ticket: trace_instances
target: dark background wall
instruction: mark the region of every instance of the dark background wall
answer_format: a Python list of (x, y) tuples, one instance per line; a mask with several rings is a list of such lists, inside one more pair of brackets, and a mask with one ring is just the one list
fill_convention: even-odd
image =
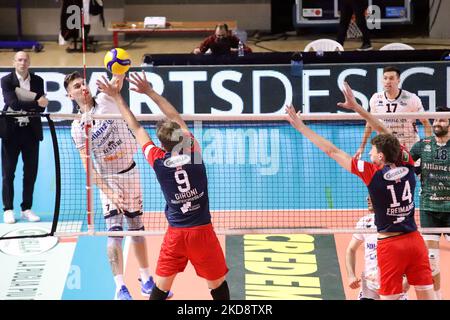
[[(147, 16), (165, 16), (168, 20), (181, 21), (236, 20), (240, 29), (249, 30), (270, 30), (271, 17), (270, 6), (270, 0), (152, 0), (104, 0), (105, 6), (105, 16), (107, 23), (127, 20), (132, 21), (141, 21)], [(59, 32), (59, 19), (62, 1), (48, 0), (22, 0), (22, 17), (23, 35), (43, 40), (47, 38), (53, 40)], [(15, 0), (0, 0), (0, 15), (1, 19), (0, 40), (16, 35), (17, 31)], [(105, 28), (96, 28), (94, 25), (92, 30), (94, 35), (110, 36), (112, 34)]]
[[(177, 0), (105, 0), (105, 12), (107, 23), (128, 20), (142, 20), (146, 16), (155, 16), (160, 15), (165, 16), (170, 20), (237, 20), (239, 28), (249, 31), (270, 31), (275, 34), (293, 30), (293, 15), (292, 10), (295, 0)], [(60, 9), (62, 0), (22, 0), (23, 32), (25, 36), (36, 36), (41, 38), (52, 37), (58, 34)], [(372, 33), (374, 37), (394, 36), (398, 37), (407, 36), (428, 35), (430, 22), (429, 15), (430, 0), (412, 0), (414, 5), (414, 25), (386, 27)], [(0, 0), (0, 16), (2, 20), (2, 28), (0, 28), (0, 38), (10, 37), (15, 35), (17, 31), (16, 23), (15, 0)], [(320, 32), (336, 33), (336, 26), (332, 28), (326, 28), (310, 30), (303, 30), (303, 34), (316, 34)], [(442, 22), (447, 15), (442, 10), (448, 10), (449, 0), (441, 0), (444, 4), (439, 14)], [(105, 29), (93, 28), (94, 34), (107, 36), (111, 34)], [(442, 24), (442, 29), (449, 24)]]
[[(429, 21), (429, 0), (412, 0), (414, 21), (411, 25), (384, 26), (381, 30), (373, 31), (373, 36), (387, 37), (392, 36), (392, 33), (399, 37), (405, 35), (413, 36), (418, 35), (428, 35)], [(294, 30), (293, 23), (293, 7), (295, 3), (295, 0), (282, 0), (284, 1), (271, 0), (271, 29), (272, 33), (279, 33)], [(328, 33), (332, 33), (336, 32), (336, 26), (325, 28), (318, 28), (301, 30), (303, 34), (313, 34), (319, 32)], [(441, 0), (445, 3), (450, 1), (446, 0)], [(321, 0), (319, 2), (328, 1), (326, 0)]]

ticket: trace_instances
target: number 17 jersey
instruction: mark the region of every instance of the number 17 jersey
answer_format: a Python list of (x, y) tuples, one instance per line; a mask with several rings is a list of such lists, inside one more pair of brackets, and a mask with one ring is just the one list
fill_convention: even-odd
[[(399, 95), (394, 99), (388, 99), (384, 91), (375, 93), (370, 100), (370, 112), (375, 113), (396, 113), (419, 112), (425, 112), (420, 98), (415, 94), (402, 89), (400, 89)], [(386, 119), (382, 120), (386, 127), (388, 127), (395, 136), (399, 139), (400, 143), (406, 146), (409, 151), (413, 144), (420, 140), (416, 126), (416, 119), (401, 119), (397, 118), (395, 119)]]

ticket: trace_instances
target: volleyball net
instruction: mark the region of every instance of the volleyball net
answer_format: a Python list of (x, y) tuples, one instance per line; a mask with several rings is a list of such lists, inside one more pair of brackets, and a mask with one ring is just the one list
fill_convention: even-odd
[[(367, 188), (359, 178), (347, 172), (288, 124), (286, 115), (251, 115), (235, 116), (195, 115), (183, 116), (202, 149), (202, 155), (208, 177), (209, 202), (214, 228), (218, 234), (283, 233), (303, 233), (330, 234), (334, 233), (375, 232), (356, 228), (358, 221), (369, 213), (367, 207)], [(164, 234), (168, 225), (164, 212), (166, 202), (154, 171), (135, 142), (130, 143), (128, 129), (119, 115), (92, 116), (92, 119), (81, 119), (80, 115), (52, 114), (45, 129), (45, 138), (54, 141), (42, 150), (50, 160), (40, 162), (39, 169), (44, 175), (46, 188), (36, 188), (35, 198), (40, 197), (37, 212), (47, 214), (45, 221), (52, 223), (51, 235), (60, 236), (91, 235), (147, 235)], [(365, 122), (358, 114), (343, 113), (339, 114), (303, 114), (304, 121), (315, 131), (352, 156), (359, 147), (364, 132)], [(114, 221), (123, 222), (123, 230), (111, 228), (105, 217), (111, 210), (111, 203), (99, 186), (99, 177), (116, 193), (122, 196), (130, 213), (142, 210), (141, 219), (146, 230), (130, 231), (126, 227), (133, 229), (133, 222), (121, 213), (115, 215)], [(416, 119), (420, 137), (424, 136), (423, 128), (418, 120), (449, 117), (448, 113), (427, 113), (423, 114), (399, 114), (377, 115), (379, 119)], [(156, 121), (163, 117), (155, 115), (137, 117), (155, 143), (159, 144), (155, 130)], [(419, 213), (420, 203), (420, 183), (418, 179), (415, 195), (416, 221), (420, 225)], [(80, 149), (92, 159), (92, 169), (88, 175), (82, 161), (83, 154)], [(185, 189), (179, 196), (179, 202), (196, 196), (194, 191)], [(423, 232), (449, 232), (450, 228), (432, 228)], [(91, 121), (91, 131), (83, 130), (82, 121)], [(368, 153), (371, 146), (367, 146), (362, 159), (370, 162)], [(87, 149), (81, 146), (91, 140), (91, 146)]]

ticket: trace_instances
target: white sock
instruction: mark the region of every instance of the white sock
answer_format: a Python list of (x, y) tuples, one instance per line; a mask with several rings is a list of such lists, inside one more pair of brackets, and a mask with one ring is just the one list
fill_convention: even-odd
[(140, 278), (141, 276), (142, 283), (146, 283), (149, 279), (151, 275), (150, 276), (150, 272), (149, 268), (139, 268)]
[(114, 280), (116, 285), (116, 289), (119, 290), (120, 290), (121, 287), (125, 285), (123, 278), (123, 276), (121, 273), (120, 275), (116, 275), (114, 278)]
[(442, 296), (440, 288), (439, 290), (436, 290), (434, 291), (435, 293), (436, 300), (442, 300)]

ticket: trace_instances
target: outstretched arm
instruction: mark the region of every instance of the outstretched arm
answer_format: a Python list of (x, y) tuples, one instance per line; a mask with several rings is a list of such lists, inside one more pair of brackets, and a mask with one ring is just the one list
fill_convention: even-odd
[(316, 133), (304, 124), (300, 117), (300, 112), (296, 113), (294, 108), (291, 104), (291, 106), (285, 108), (288, 114), (288, 120), (295, 129), (296, 129), (320, 149), (330, 157), (335, 160), (338, 164), (351, 173), (351, 163), (352, 157), (337, 147), (329, 141)]
[(115, 82), (112, 81), (108, 82), (106, 78), (102, 77), (104, 81), (98, 80), (96, 83), (100, 91), (112, 97), (115, 101), (122, 116), (135, 136), (138, 143), (142, 148), (147, 143), (152, 141), (146, 130), (139, 123), (120, 94), (120, 90), (122, 83), (118, 80)]
[(373, 131), (371, 126), (367, 123), (366, 123), (364, 131), (362, 140), (360, 146), (356, 152), (354, 156), (358, 158), (359, 159), (364, 152), (366, 144), (367, 144), (368, 140), (371, 135), (372, 131)]
[(151, 98), (155, 102), (159, 108), (168, 119), (173, 121), (179, 124), (182, 130), (188, 132), (189, 130), (185, 122), (181, 117), (179, 113), (175, 108), (168, 100), (157, 93), (153, 89), (153, 88), (147, 79), (144, 70), (141, 77), (138, 73), (132, 73), (130, 77), (126, 79), (136, 87), (129, 89), (136, 92), (145, 94)]

